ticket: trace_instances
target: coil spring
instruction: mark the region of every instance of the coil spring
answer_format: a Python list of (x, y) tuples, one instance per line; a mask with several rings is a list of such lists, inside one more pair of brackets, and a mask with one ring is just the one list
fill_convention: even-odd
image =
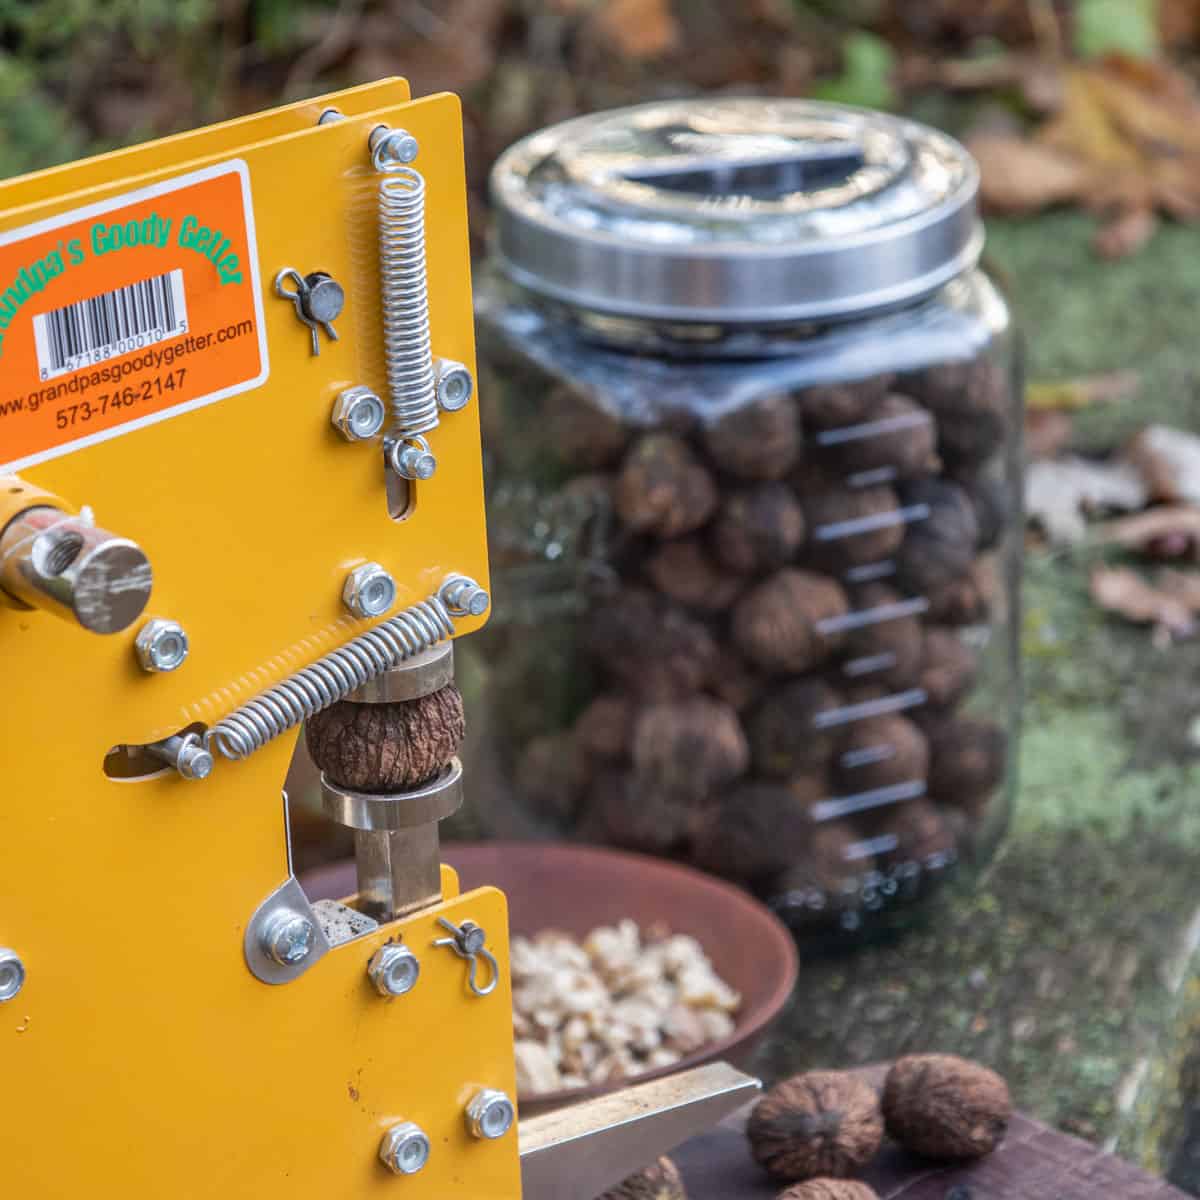
[(258, 696), (216, 724), (205, 735), (206, 746), (232, 761), (243, 759), (307, 719), (350, 695), (354, 690), (453, 635), (455, 628), (454, 617), (468, 614), (455, 600), (465, 589), (480, 589), (466, 576), (451, 576), (434, 595), (403, 611), (322, 658)]
[(384, 343), (394, 434), (402, 439), (415, 437), (437, 428), (439, 418), (430, 331), (425, 242), (425, 181), (418, 172), (406, 166), (391, 166), (379, 186), (380, 249)]

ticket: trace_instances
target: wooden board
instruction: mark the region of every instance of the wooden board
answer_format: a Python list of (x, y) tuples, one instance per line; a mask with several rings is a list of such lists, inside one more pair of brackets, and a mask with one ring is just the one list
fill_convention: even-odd
[[(1017, 1115), (1003, 1144), (991, 1157), (970, 1165), (943, 1165), (917, 1159), (889, 1145), (863, 1177), (874, 1186), (882, 1200), (1153, 1200), (1189, 1200), (1185, 1193), (1125, 1161), (1100, 1151), (1090, 1144), (1052, 1130), (1031, 1118)], [(742, 1129), (745, 1114), (689, 1142), (672, 1154), (684, 1174), (690, 1200), (774, 1200), (782, 1186), (771, 1182), (750, 1157)]]

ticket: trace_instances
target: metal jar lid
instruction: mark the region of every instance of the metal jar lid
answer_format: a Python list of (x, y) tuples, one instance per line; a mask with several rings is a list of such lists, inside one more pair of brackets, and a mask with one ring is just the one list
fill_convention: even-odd
[(495, 249), (502, 271), (537, 296), (611, 316), (675, 323), (766, 324), (850, 317), (893, 307), (930, 293), (975, 263), (984, 240), (976, 206), (978, 170), (961, 144), (931, 128), (886, 114), (812, 101), (758, 98), (725, 98), (652, 103), (574, 119), (529, 136), (505, 151), (493, 169), (491, 185), (496, 211)]

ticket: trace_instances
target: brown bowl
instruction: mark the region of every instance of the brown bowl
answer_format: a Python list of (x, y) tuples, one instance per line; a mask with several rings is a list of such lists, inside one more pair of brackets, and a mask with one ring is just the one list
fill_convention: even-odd
[[(651, 857), (572, 843), (452, 843), (443, 848), (443, 857), (458, 871), (464, 891), (491, 883), (507, 893), (512, 933), (530, 936), (550, 926), (581, 938), (597, 926), (632, 918), (642, 927), (662, 922), (674, 933), (689, 934), (700, 942), (719, 975), (743, 996), (733, 1033), (668, 1066), (636, 1075), (639, 1082), (717, 1059), (744, 1065), (791, 995), (798, 975), (798, 955), (788, 930), (768, 909), (734, 886), (684, 866)], [(354, 864), (338, 863), (309, 872), (302, 881), (310, 899), (337, 898), (355, 891)], [(526, 1113), (609, 1091), (619, 1084), (589, 1086), (519, 1098)]]

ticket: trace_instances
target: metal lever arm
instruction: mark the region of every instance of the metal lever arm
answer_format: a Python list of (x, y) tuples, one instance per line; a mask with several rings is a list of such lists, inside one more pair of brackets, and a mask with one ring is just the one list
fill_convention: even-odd
[(520, 1121), (519, 1135), (524, 1200), (591, 1200), (631, 1173), (716, 1123), (756, 1097), (761, 1083), (724, 1063), (714, 1063)]

